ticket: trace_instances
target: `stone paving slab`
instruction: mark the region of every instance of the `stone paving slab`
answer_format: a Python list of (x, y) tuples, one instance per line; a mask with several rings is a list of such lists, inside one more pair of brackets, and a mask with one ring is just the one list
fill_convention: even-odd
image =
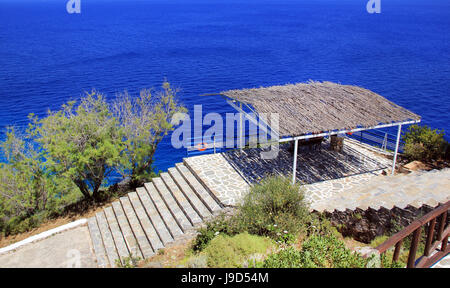
[(188, 168), (200, 178), (202, 182), (224, 206), (234, 206), (238, 204), (249, 191), (250, 186), (225, 158), (223, 153), (216, 154), (202, 155), (193, 157), (185, 158), (184, 163)]

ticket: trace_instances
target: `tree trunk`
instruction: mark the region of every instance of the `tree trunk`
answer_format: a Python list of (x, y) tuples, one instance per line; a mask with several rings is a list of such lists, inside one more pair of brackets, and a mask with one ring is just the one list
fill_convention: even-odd
[(85, 182), (81, 180), (77, 179), (78, 180), (74, 180), (74, 182), (76, 185), (80, 190), (83, 195), (86, 199), (90, 199), (91, 197), (89, 190)]

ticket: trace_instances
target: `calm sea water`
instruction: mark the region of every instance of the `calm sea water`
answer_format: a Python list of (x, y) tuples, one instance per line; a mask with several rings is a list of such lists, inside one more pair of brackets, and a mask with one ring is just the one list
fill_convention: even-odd
[[(450, 1), (430, 1), (382, 0), (382, 13), (377, 15), (367, 14), (365, 0), (331, 1), (257, 1), (242, 3), (226, 1), (191, 2), (118, 0), (114, 1), (82, 0), (82, 14), (70, 15), (66, 12), (65, 1), (32, 1), (0, 0), (0, 127), (3, 138), (5, 125), (24, 127), (30, 112), (45, 116), (47, 109), (56, 109), (67, 100), (79, 98), (83, 92), (96, 88), (112, 98), (116, 92), (127, 90), (133, 92), (146, 87), (158, 87), (165, 77), (174, 85), (182, 89), (180, 96), (182, 102), (189, 108), (202, 103), (204, 112), (234, 112), (223, 100), (217, 97), (198, 97), (203, 93), (217, 92), (230, 89), (319, 80), (325, 80), (361, 86), (370, 89), (423, 116), (423, 122), (435, 128), (450, 130)], [(185, 156), (185, 151), (172, 149), (168, 138), (159, 147), (156, 156), (156, 166), (163, 171)]]

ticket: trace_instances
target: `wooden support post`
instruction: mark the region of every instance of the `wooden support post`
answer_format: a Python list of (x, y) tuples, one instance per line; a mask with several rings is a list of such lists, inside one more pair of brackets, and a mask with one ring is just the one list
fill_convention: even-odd
[(393, 256), (393, 262), (397, 262), (399, 258), (401, 250), (401, 246), (402, 246), (403, 239), (396, 243), (395, 248)]
[(445, 251), (447, 247), (448, 241), (448, 234), (447, 236), (443, 235), (444, 229), (446, 225), (447, 219), (447, 211), (446, 211), (441, 215), (438, 231), (437, 240), (440, 241), (441, 241), (442, 238), (441, 247), (441, 251)]
[(421, 231), (421, 227), (420, 227), (416, 229), (413, 234), (413, 238), (411, 244), (408, 259), (407, 268), (414, 268), (415, 266), (415, 262), (416, 254), (420, 238)]
[(294, 154), (293, 165), (293, 169), (292, 184), (294, 185), (296, 182), (296, 177), (297, 161), (298, 144), (298, 140), (295, 140), (294, 149)]
[(435, 226), (436, 222), (436, 218), (435, 218), (431, 220), (429, 224), (428, 231), (425, 248), (424, 252), (424, 256), (429, 256), (431, 251), (430, 252), (431, 245), (433, 241)]
[(396, 164), (398, 152), (400, 142), (401, 130), (402, 126), (401, 123), (398, 127), (397, 139), (396, 144), (394, 155), (392, 169), (391, 175), (394, 175), (395, 171)]

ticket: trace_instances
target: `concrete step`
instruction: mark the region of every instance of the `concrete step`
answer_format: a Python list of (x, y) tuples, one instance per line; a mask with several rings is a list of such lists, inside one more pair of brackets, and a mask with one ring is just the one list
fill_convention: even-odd
[[(183, 234), (183, 232), (172, 214), (164, 202), (156, 191), (154, 187), (152, 187), (154, 191), (154, 198), (150, 196), (149, 191), (145, 188), (138, 188), (137, 191), (138, 195), (147, 211), (154, 209), (158, 211), (159, 214), (162, 218), (169, 232), (174, 239), (179, 236)], [(153, 184), (149, 182), (150, 186), (153, 186)]]
[(123, 236), (129, 252), (130, 252), (130, 256), (135, 257), (143, 258), (143, 256), (138, 243), (134, 234), (130, 226), (127, 218), (124, 212), (120, 201), (116, 201), (112, 203), (112, 207), (117, 220), (119, 226)]
[[(202, 222), (202, 220), (198, 214), (194, 209), (184, 194), (175, 183), (173, 179), (165, 173), (161, 173), (161, 177), (165, 182), (160, 179), (154, 179), (153, 183), (156, 188), (160, 194), (165, 199), (170, 199), (171, 196), (173, 198), (184, 213), (184, 214), (190, 222), (192, 226)], [(172, 205), (168, 206), (172, 209)], [(168, 194), (169, 191), (170, 196)]]
[(203, 219), (210, 217), (212, 214), (199, 198), (196, 194), (187, 183), (176, 168), (169, 168), (168, 170), (171, 177), (172, 177), (179, 188), (183, 193), (197, 213)]
[(134, 210), (128, 197), (121, 197), (120, 200), (125, 214), (127, 218), (131, 228), (136, 238), (144, 258), (150, 257), (154, 255), (154, 251), (144, 231)]
[(222, 209), (219, 204), (217, 200), (213, 198), (209, 191), (205, 188), (186, 166), (182, 163), (176, 163), (176, 167), (184, 179), (211, 213), (219, 213)]
[(102, 237), (97, 223), (96, 217), (92, 217), (88, 219), (88, 227), (90, 234), (94, 250), (96, 257), (98, 267), (103, 268), (109, 267), (109, 263), (107, 258), (105, 249), (103, 243)]
[(124, 259), (130, 256), (122, 231), (121, 231), (115, 215), (112, 207), (108, 207), (104, 209), (105, 216), (112, 235), (117, 252), (120, 258), (121, 263), (124, 264)]
[(110, 267), (116, 267), (116, 261), (120, 259), (119, 258), (111, 232), (109, 228), (109, 226), (103, 211), (96, 213), (96, 217), (99, 229), (102, 236), (103, 242), (105, 248), (106, 254), (108, 258)]
[(183, 237), (186, 233), (191, 236), (191, 230), (206, 219), (218, 214), (223, 208), (220, 203), (209, 191), (189, 168), (180, 163), (176, 167), (170, 168), (168, 173), (161, 173), (161, 177), (152, 178), (152, 182), (148, 183), (116, 201), (109, 207), (98, 213), (87, 221), (99, 267), (115, 267), (118, 260), (123, 264), (125, 259), (130, 256), (144, 259), (154, 256), (157, 250), (165, 247), (176, 239)]
[[(157, 228), (152, 224), (151, 218), (157, 219), (156, 213), (157, 215), (157, 211), (152, 211), (153, 213), (148, 216), (138, 197), (136, 192), (132, 192), (127, 195), (133, 207), (137, 217), (146, 235), (148, 240), (149, 240), (154, 252), (164, 247), (164, 241), (170, 242), (169, 239), (165, 238), (159, 235), (155, 228)], [(157, 223), (157, 227), (161, 229), (164, 228), (162, 223)], [(169, 235), (167, 229), (164, 234)], [(161, 218), (158, 220), (162, 222)]]
[(154, 226), (164, 245), (164, 246), (173, 241), (175, 237), (172, 234), (171, 230), (175, 231), (179, 234), (181, 231), (170, 213), (165, 213), (161, 214), (159, 210), (156, 207), (154, 203), (149, 196), (145, 187), (141, 187), (136, 189), (138, 195), (140, 199), (142, 204)]
[(370, 208), (377, 210), (381, 208), (391, 209), (394, 207), (404, 209), (409, 206), (419, 208), (424, 205), (435, 207), (440, 203), (444, 203), (450, 197), (447, 188), (450, 183), (450, 169), (444, 169), (439, 171), (421, 172), (414, 172), (408, 175), (382, 176), (372, 178), (366, 183), (331, 196), (330, 198), (322, 200), (312, 204), (312, 209), (320, 212), (325, 210), (330, 211), (333, 207), (340, 211), (344, 208), (353, 209), (356, 207), (365, 210)]

